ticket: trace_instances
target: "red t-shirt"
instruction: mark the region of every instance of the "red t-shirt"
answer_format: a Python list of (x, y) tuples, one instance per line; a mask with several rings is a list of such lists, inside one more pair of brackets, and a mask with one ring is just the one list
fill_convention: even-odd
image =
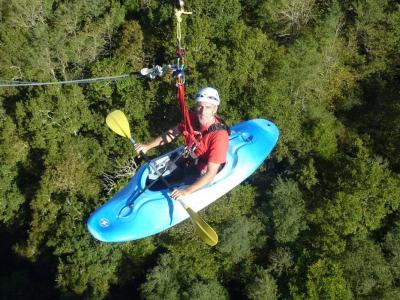
[[(207, 170), (207, 163), (210, 162), (220, 164), (226, 163), (226, 155), (228, 150), (229, 144), (229, 136), (227, 130), (218, 130), (207, 134), (202, 137), (199, 144), (194, 152), (199, 159), (199, 163), (195, 167), (200, 170)], [(191, 112), (190, 115), (191, 123), (195, 130), (202, 132), (209, 128), (200, 125), (200, 128), (195, 128), (195, 124), (198, 124), (197, 114), (195, 112)], [(184, 128), (182, 123), (177, 126), (179, 130), (182, 134)], [(217, 118), (215, 123), (221, 123)]]

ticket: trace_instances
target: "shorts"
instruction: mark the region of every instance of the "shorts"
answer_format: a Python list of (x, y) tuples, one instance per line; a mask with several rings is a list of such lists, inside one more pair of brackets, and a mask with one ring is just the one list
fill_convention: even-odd
[[(176, 163), (176, 167), (169, 175), (163, 176), (166, 182), (172, 187), (176, 187), (182, 185), (191, 185), (201, 177), (201, 171), (183, 161), (179, 161)], [(169, 188), (168, 187), (161, 178), (154, 180), (148, 180), (146, 184), (148, 185), (151, 184), (151, 187), (148, 189), (152, 191), (157, 191)]]

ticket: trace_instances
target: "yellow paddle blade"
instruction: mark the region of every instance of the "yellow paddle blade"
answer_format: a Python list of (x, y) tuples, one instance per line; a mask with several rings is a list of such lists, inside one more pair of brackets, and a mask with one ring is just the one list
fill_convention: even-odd
[(108, 114), (106, 118), (106, 123), (110, 129), (114, 131), (116, 133), (124, 137), (131, 138), (131, 136), (129, 124), (128, 120), (123, 112), (119, 110), (114, 110), (114, 111)]
[(204, 242), (211, 246), (215, 246), (218, 242), (218, 236), (217, 234), (210, 225), (205, 222), (198, 214), (189, 207), (181, 202), (188, 213), (189, 214), (194, 225), (197, 233)]

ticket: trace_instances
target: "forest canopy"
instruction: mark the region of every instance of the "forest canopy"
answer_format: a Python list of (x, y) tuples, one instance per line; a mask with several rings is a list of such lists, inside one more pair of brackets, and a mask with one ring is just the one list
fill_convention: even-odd
[[(197, 90), (204, 86), (216, 86), (221, 96), (220, 114), (228, 124), (255, 118), (267, 118), (281, 130), (278, 145), (266, 162), (245, 182), (200, 213), (220, 234), (220, 243), (212, 249), (200, 241), (188, 220), (159, 235), (124, 243), (102, 243), (92, 237), (85, 226), (88, 217), (126, 183), (137, 167), (133, 160), (135, 153), (128, 141), (113, 134), (105, 125), (106, 114), (120, 108), (128, 117), (134, 137), (140, 141), (148, 141), (181, 120), (175, 97), (175, 85), (170, 76), (154, 81), (133, 76), (124, 80), (86, 84), (12, 87), (0, 87), (0, 219), (1, 249), (0, 294), (2, 299), (124, 299), (128, 298), (167, 299), (400, 299), (400, 0), (282, 0), (272, 1), (250, 0), (187, 0), (184, 8), (194, 14), (182, 17), (182, 41), (185, 51), (187, 100), (190, 106)], [(137, 73), (141, 68), (174, 63), (176, 46), (175, 1), (97, 0), (9, 0), (0, 2), (0, 85), (9, 81), (54, 82)], [(156, 156), (168, 150), (164, 147), (149, 153)]]

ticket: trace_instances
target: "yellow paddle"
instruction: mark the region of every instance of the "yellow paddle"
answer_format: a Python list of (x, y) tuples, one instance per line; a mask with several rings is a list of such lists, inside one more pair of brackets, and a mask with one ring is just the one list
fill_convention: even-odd
[[(197, 233), (204, 242), (211, 246), (217, 245), (218, 241), (218, 236), (211, 226), (206, 223), (194, 210), (189, 207), (178, 198), (178, 201), (184, 208), (189, 215), (191, 219)], [(136, 142), (131, 136), (130, 129), (128, 120), (123, 112), (119, 110), (115, 110), (109, 114), (106, 118), (106, 122), (109, 128), (118, 134), (129, 139), (135, 146)], [(138, 154), (140, 154), (149, 165), (154, 170), (164, 183), (171, 191), (171, 187), (162, 175), (143, 152)]]

